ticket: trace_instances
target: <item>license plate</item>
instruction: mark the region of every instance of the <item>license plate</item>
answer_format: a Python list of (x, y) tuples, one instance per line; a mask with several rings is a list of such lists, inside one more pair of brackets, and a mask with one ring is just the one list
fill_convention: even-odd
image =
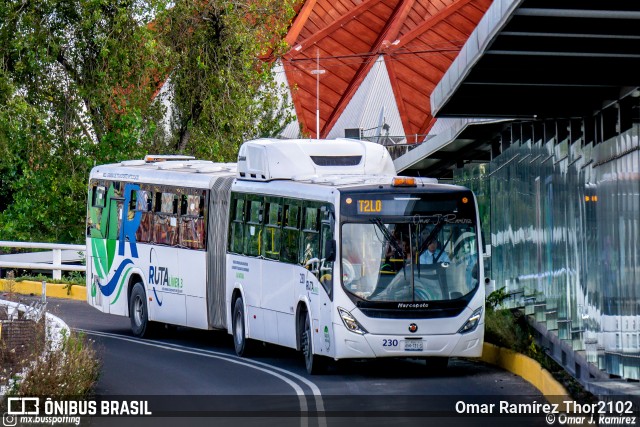
[(405, 351), (423, 351), (423, 341), (421, 340), (406, 340), (405, 342), (404, 340), (405, 345), (404, 347)]

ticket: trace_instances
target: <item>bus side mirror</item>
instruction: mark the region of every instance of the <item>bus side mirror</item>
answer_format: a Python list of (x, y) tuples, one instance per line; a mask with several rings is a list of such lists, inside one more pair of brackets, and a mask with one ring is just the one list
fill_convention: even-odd
[(335, 239), (329, 239), (325, 241), (324, 254), (325, 262), (334, 262), (336, 258), (336, 243)]

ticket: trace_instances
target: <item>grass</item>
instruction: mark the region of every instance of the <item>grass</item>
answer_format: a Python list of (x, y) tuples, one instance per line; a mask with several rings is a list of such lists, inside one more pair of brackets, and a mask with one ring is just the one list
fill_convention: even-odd
[(48, 283), (57, 284), (64, 284), (84, 286), (86, 285), (85, 275), (80, 272), (70, 272), (70, 273), (63, 275), (62, 279), (53, 279), (50, 277), (41, 274), (39, 275), (25, 275), (14, 278), (16, 282), (27, 281), (34, 281), (38, 282), (45, 281)]
[(485, 340), (490, 343), (516, 351), (535, 360), (566, 388), (571, 397), (579, 403), (592, 403), (597, 400), (593, 395), (584, 389), (584, 387), (563, 368), (546, 354), (543, 348), (536, 343), (535, 338), (536, 333), (529, 324), (524, 314), (519, 309), (500, 309), (501, 305), (508, 296), (502, 288), (491, 293), (487, 298), (486, 303), (485, 326)]

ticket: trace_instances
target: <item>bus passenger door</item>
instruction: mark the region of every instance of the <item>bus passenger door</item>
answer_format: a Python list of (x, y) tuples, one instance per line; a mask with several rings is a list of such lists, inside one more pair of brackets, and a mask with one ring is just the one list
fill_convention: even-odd
[(122, 212), (123, 203), (122, 199), (118, 198), (114, 190), (115, 185), (113, 183), (108, 190), (105, 203), (104, 208), (91, 213), (90, 230), (92, 251), (92, 259), (89, 261), (92, 263), (94, 276), (91, 292), (95, 305), (100, 307), (103, 312), (109, 313), (111, 306), (111, 286), (108, 285), (112, 279), (112, 267), (113, 269), (120, 222), (120, 216)]
[[(115, 262), (117, 246), (123, 211), (123, 199), (110, 199), (109, 203), (108, 218), (107, 237), (105, 244), (106, 250), (106, 263), (108, 267), (106, 271), (107, 276), (104, 284), (108, 285), (114, 278), (114, 274), (119, 263)], [(106, 312), (112, 312), (112, 301), (115, 295), (111, 290), (111, 285), (107, 288), (103, 289), (108, 294), (103, 296), (103, 306)]]
[(318, 315), (318, 334), (315, 342), (316, 344), (317, 353), (327, 356), (334, 354), (334, 340), (331, 316), (334, 280), (333, 268), (336, 254), (336, 245), (333, 232), (332, 223), (327, 221), (323, 220), (321, 227), (321, 261), (318, 275), (320, 287), (318, 298), (319, 311), (317, 311)]
[(314, 235), (315, 240), (313, 247), (318, 249), (307, 263), (307, 272), (306, 289), (308, 298), (310, 302), (312, 332), (314, 341), (314, 353), (327, 356), (332, 353), (333, 333), (331, 319), (331, 315), (333, 284), (333, 257), (335, 257), (335, 246), (331, 224), (328, 220), (329, 210), (324, 207), (319, 210), (320, 223), (319, 232)]
[[(107, 278), (108, 270), (106, 248), (106, 240), (108, 228), (108, 219), (109, 207), (107, 204), (108, 193), (107, 195), (108, 186), (104, 185), (99, 185), (94, 182), (91, 188), (90, 201), (88, 213), (87, 230), (88, 245), (90, 248), (90, 256), (87, 263), (90, 288), (87, 292), (89, 296), (88, 301), (91, 305), (98, 308), (102, 311), (105, 310), (104, 299), (100, 290), (99, 285)], [(105, 308), (108, 309), (108, 303)]]

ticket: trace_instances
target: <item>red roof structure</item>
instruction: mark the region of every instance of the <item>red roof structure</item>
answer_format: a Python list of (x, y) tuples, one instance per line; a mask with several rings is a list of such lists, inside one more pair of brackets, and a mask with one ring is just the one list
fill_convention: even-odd
[(422, 141), (436, 119), (431, 114), (430, 95), (490, 5), (492, 0), (306, 0), (300, 9), (286, 38), (291, 48), (282, 59), (297, 116), (303, 132), (317, 138), (316, 121), (316, 75), (311, 72), (318, 68), (325, 71), (320, 77), (320, 137), (326, 137), (379, 57), (383, 57), (390, 79), (396, 103), (406, 135), (419, 135), (406, 140), (410, 143)]

